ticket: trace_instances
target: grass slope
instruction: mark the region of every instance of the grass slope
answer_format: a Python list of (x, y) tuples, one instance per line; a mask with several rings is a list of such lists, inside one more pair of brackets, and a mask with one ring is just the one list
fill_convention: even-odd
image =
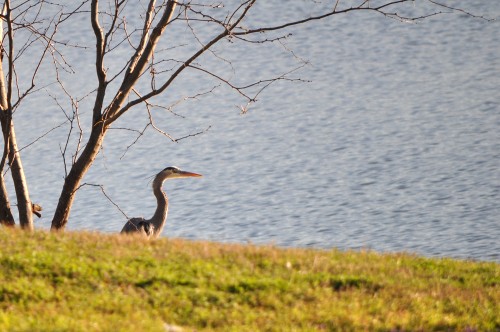
[(405, 254), (378, 254), (370, 252), (349, 252), (296, 249), (281, 249), (269, 246), (235, 245), (165, 239), (149, 242), (136, 237), (115, 236), (89, 233), (70, 233), (52, 234), (44, 232), (29, 234), (16, 230), (0, 228), (0, 331), (166, 331), (170, 323), (187, 331), (195, 330), (234, 331), (327, 331), (348, 330), (500, 331), (499, 302), (500, 265), (492, 262), (473, 262), (448, 259), (428, 259)]

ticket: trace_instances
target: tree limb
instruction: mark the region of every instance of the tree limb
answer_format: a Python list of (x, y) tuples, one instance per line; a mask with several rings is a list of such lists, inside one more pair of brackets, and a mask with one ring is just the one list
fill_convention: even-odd
[[(216, 43), (230, 34), (238, 25), (243, 19), (256, 1), (256, 0), (245, 1), (246, 6), (243, 11), (235, 22), (227, 27), (226, 29), (202, 47), (190, 57), (182, 63), (166, 82), (157, 89), (153, 90), (139, 98), (136, 99), (129, 102), (115, 113), (110, 119), (111, 122), (115, 120), (132, 107), (164, 92), (177, 77), (182, 72), (195, 60)], [(238, 9), (232, 13), (234, 15)]]

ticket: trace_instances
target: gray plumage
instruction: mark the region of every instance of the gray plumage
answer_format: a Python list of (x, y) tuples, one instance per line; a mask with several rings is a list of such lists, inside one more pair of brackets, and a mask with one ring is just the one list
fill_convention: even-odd
[(145, 219), (141, 217), (137, 218), (130, 218), (124, 226), (121, 233), (141, 233), (149, 239), (155, 239), (159, 237), (165, 225), (168, 212), (168, 199), (165, 193), (162, 189), (163, 182), (168, 179), (192, 177), (200, 177), (200, 174), (183, 171), (176, 167), (167, 167), (157, 174), (154, 179), (152, 184), (153, 194), (155, 195), (157, 202), (157, 207), (152, 218), (148, 219)]

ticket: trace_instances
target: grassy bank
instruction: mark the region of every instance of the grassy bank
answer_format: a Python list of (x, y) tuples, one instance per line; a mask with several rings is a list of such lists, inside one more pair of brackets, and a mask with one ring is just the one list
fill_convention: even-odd
[(185, 330), (248, 331), (423, 330), (500, 331), (499, 305), (500, 301), (500, 265), (495, 263), (459, 261), (448, 259), (429, 259), (403, 254), (382, 255), (368, 252), (351, 252), (284, 249), (246, 245), (229, 245), (166, 239), (150, 242), (137, 238), (84, 233), (49, 234), (43, 231), (32, 234), (0, 228), (0, 331), (164, 331), (172, 324)]

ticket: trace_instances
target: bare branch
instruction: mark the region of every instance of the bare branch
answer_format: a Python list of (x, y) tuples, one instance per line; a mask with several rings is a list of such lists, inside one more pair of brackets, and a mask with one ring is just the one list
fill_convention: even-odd
[[(0, 172), (4, 169), (6, 161), (10, 153), (11, 128), (12, 116), (12, 109), (11, 100), (12, 88), (13, 50), (13, 37), (11, 16), (10, 1), (6, 0), (2, 9), (2, 19), (6, 21), (8, 32), (9, 49), (8, 62), (8, 66), (9, 70), (8, 75), (8, 82), (6, 83), (3, 74), (3, 69), (0, 69), (1, 77), (0, 76), (1, 89), (0, 93), (1, 103), (1, 118), (2, 130), (4, 141), (4, 146), (2, 158), (0, 162)], [(3, 23), (0, 20), (2, 36), (0, 36), (3, 41)], [(4, 49), (2, 41), (2, 56)], [(2, 65), (1, 61), (0, 65)]]
[(124, 211), (120, 208), (118, 204), (114, 202), (106, 192), (103, 185), (99, 184), (86, 183), (82, 183), (76, 190), (76, 191), (85, 186), (98, 187), (99, 187), (102, 193), (106, 198), (110, 202), (114, 205), (121, 214), (125, 216), (125, 218), (129, 219), (129, 218)]
[[(219, 76), (214, 73), (202, 68), (191, 65), (190, 68), (196, 69), (205, 73), (217, 79), (225, 84), (242, 96), (248, 100), (247, 106), (251, 103), (255, 102), (258, 95), (266, 88), (273, 83), (277, 81), (284, 80), (294, 82), (310, 82), (299, 78), (291, 78), (285, 77), (289, 74), (296, 71), (304, 66), (308, 63), (304, 63), (304, 64), (285, 73), (277, 77), (269, 79), (265, 79), (261, 80), (242, 86), (237, 86), (233, 84), (229, 81)], [(252, 97), (245, 93), (244, 90), (261, 85), (265, 85)], [(245, 111), (241, 113), (247, 113)]]
[(19, 152), (35, 144), (42, 139), (48, 135), (55, 130), (61, 127), (67, 123), (69, 121), (65, 121), (53, 127), (41, 135), (36, 138), (36, 139), (22, 147), (23, 148), (18, 149)]
[(482, 15), (476, 15), (470, 12), (460, 8), (449, 6), (433, 0), (428, 0), (429, 2), (441, 7), (451, 10), (451, 11), (460, 12), (466, 15), (471, 17), (476, 18), (482, 19), (488, 21), (488, 22), (495, 21), (495, 19), (489, 19)]
[(107, 33), (105, 34), (103, 44), (106, 47), (108, 45), (108, 41), (111, 36), (112, 36), (115, 30), (116, 25), (121, 5), (126, 1), (120, 1), (115, 0), (115, 7), (114, 14), (110, 16), (112, 16), (112, 23), (111, 23)]
[[(148, 62), (152, 56), (159, 39), (169, 23), (171, 19), (176, 6), (176, 2), (172, 0), (169, 0), (158, 23), (156, 25), (148, 38), (147, 35), (147, 31), (144, 31), (143, 36), (148, 41), (141, 45), (138, 49), (129, 66), (119, 90), (112, 102), (105, 115), (107, 119), (107, 125), (110, 124), (120, 116), (116, 114), (119, 110), (121, 105), (128, 96), (131, 90), (140, 76), (141, 76)], [(148, 10), (152, 11), (154, 7), (150, 6)], [(149, 26), (150, 23), (145, 23), (145, 28)]]
[[(303, 19), (285, 23), (280, 25), (256, 28), (254, 29), (246, 29), (239, 31), (232, 32), (232, 36), (238, 36), (273, 31), (282, 30), (286, 28), (324, 19), (330, 16), (338, 14), (343, 14), (354, 11), (369, 11), (376, 12), (385, 16), (403, 21), (406, 21), (410, 22), (423, 20), (432, 16), (443, 14), (443, 12), (432, 12), (421, 16), (409, 17), (403, 16), (395, 12), (388, 12), (387, 9), (408, 2), (414, 2), (414, 0), (396, 0), (392, 1), (389, 1), (379, 6), (375, 7), (365, 6), (369, 1), (363, 1), (360, 5), (339, 10), (337, 8), (339, 1), (336, 2), (332, 10), (320, 15), (308, 17)], [(481, 16), (475, 15), (465, 10), (454, 7), (444, 5), (434, 0), (426, 0), (435, 5), (455, 11), (458, 11), (473, 17), (484, 19), (489, 21), (491, 20)]]
[(261, 44), (270, 42), (274, 42), (276, 41), (280, 42), (285, 39), (293, 35), (291, 33), (283, 36), (279, 36), (274, 38), (268, 38), (257, 40), (252, 40), (241, 37), (241, 35), (237, 36), (233, 36), (239, 40), (249, 43), (257, 44)]
[(93, 124), (94, 126), (101, 121), (101, 113), (107, 85), (106, 80), (106, 72), (104, 68), (104, 59), (105, 49), (103, 33), (102, 29), (99, 22), (98, 0), (92, 0), (91, 5), (91, 20), (92, 26), (96, 39), (96, 71), (98, 79), (98, 84), (97, 93), (93, 110)]
[(257, 97), (267, 88), (272, 84), (280, 80), (285, 80), (295, 82), (309, 82), (301, 79), (291, 79), (286, 77), (287, 75), (292, 73), (300, 69), (306, 65), (306, 63), (304, 63), (304, 64), (285, 73), (278, 77), (272, 79), (266, 80), (262, 80), (258, 82), (249, 85), (242, 88), (247, 88), (256, 85), (260, 85), (261, 83), (265, 83), (263, 87), (260, 88), (254, 96), (253, 98), (249, 99), (246, 105), (242, 107), (240, 105), (241, 114), (244, 114), (248, 112), (248, 109), (251, 104), (257, 101)]
[(129, 65), (126, 76), (132, 74), (139, 60), (143, 54), (145, 50), (146, 45), (149, 38), (149, 33), (152, 23), (155, 4), (155, 0), (150, 0), (146, 12), (146, 17), (144, 20), (143, 32), (139, 44), (136, 49), (136, 51), (130, 60)]
[(211, 126), (208, 126), (207, 128), (198, 132), (191, 134), (189, 134), (185, 136), (175, 139), (175, 142), (178, 142), (184, 139), (200, 135), (205, 133), (209, 131), (210, 128), (211, 130)]
[(133, 141), (133, 142), (126, 147), (124, 152), (123, 153), (120, 157), (120, 160), (123, 159), (126, 154), (133, 145), (135, 145), (144, 134), (146, 130), (146, 129), (152, 124), (148, 123), (146, 125), (141, 131), (133, 129), (127, 128), (109, 128), (112, 129), (118, 129), (131, 131), (139, 133), (138, 134), (138, 135)]
[(13, 58), (14, 50), (14, 44), (11, 15), (10, 2), (11, 1), (7, 0), (5, 1), (6, 17), (6, 21), (8, 29), (8, 35), (9, 47), (8, 51), (9, 53), (8, 58), (9, 56), (9, 61), (8, 65), (9, 69), (8, 75), (7, 92), (7, 97), (8, 109), (12, 110), (11, 99), (12, 101), (12, 86), (14, 71), (13, 66), (14, 68), (14, 56)]
[(92, 26), (96, 39), (96, 70), (100, 85), (104, 83), (106, 75), (103, 62), (104, 60), (105, 48), (103, 32), (99, 22), (98, 0), (93, 0), (91, 6), (91, 20)]
[[(153, 108), (158, 108), (166, 110), (174, 115), (183, 118), (185, 117), (174, 112), (173, 113), (173, 108), (185, 101), (193, 99), (197, 99), (202, 96), (212, 93), (218, 86), (213, 86), (210, 90), (196, 94), (197, 95), (184, 97), (167, 107), (159, 105), (155, 105), (148, 102), (149, 101), (144, 101), (148, 115), (149, 122), (145, 126), (142, 130), (133, 129), (129, 128), (109, 128), (115, 130), (126, 130), (138, 133), (137, 137), (133, 141), (132, 143), (127, 146), (124, 152), (121, 156), (120, 159), (124, 157), (131, 147), (135, 145), (144, 134), (149, 127), (152, 127), (156, 131), (170, 140), (175, 143), (187, 138), (197, 136), (202, 134), (208, 131), (212, 127), (210, 126), (204, 130), (178, 138), (174, 138), (169, 134), (157, 127), (154, 121), (153, 116), (151, 110)], [(135, 94), (140, 97), (140, 94), (134, 89)]]
[[(114, 114), (110, 119), (111, 123), (114, 121), (120, 116), (132, 107), (149, 99), (154, 96), (160, 94), (167, 89), (176, 78), (182, 72), (207, 50), (219, 41), (232, 33), (232, 32), (244, 18), (256, 0), (245, 1), (246, 5), (237, 20), (209, 42), (203, 46), (189, 58), (183, 62), (164, 84), (157, 89), (150, 92), (139, 98), (129, 102)], [(231, 17), (238, 11), (236, 9)]]

